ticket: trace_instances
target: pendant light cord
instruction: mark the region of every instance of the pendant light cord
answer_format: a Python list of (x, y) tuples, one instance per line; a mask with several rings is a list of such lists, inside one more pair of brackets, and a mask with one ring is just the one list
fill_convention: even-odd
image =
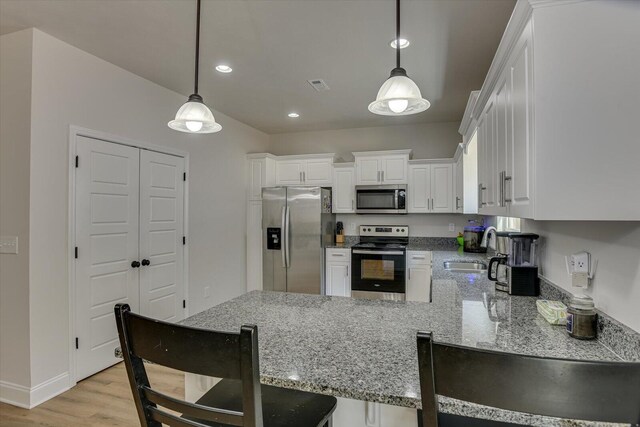
[(201, 0), (197, 0), (197, 17), (196, 30), (195, 67), (194, 93), (194, 94), (198, 94), (198, 89), (199, 67), (199, 56), (200, 34), (200, 20)]
[(396, 0), (396, 68), (400, 68), (400, 0)]

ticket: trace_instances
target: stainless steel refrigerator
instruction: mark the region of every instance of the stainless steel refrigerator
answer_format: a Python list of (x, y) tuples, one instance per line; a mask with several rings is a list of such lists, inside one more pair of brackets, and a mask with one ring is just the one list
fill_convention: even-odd
[(331, 213), (331, 189), (318, 187), (276, 187), (262, 189), (263, 268), (263, 290), (269, 290), (315, 294), (324, 294), (324, 248), (334, 242), (335, 215)]

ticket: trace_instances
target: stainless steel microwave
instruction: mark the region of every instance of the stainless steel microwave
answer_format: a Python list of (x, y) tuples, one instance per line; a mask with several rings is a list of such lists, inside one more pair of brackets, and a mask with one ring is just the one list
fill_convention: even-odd
[(406, 185), (377, 185), (375, 186), (356, 186), (356, 214), (407, 214), (406, 203)]

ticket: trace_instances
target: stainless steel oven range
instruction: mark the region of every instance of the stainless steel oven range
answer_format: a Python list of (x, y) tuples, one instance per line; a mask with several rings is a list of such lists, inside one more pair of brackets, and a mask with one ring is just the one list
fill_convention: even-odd
[(406, 286), (405, 272), (406, 266), (406, 246), (408, 242), (409, 226), (396, 226), (362, 225), (360, 229), (360, 242), (352, 247), (352, 297), (357, 298), (395, 300), (404, 301)]

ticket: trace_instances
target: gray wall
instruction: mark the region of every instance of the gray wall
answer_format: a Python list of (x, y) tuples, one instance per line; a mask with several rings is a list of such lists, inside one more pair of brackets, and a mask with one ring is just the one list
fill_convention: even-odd
[(352, 152), (398, 149), (413, 149), (413, 158), (444, 158), (453, 157), (458, 143), (462, 142), (462, 137), (458, 132), (459, 122), (448, 122), (446, 123), (432, 123), (362, 128), (316, 131), (278, 134), (270, 135), (269, 140), (268, 152), (278, 155), (295, 154), (305, 154), (329, 152), (336, 152), (343, 161), (353, 161)]

